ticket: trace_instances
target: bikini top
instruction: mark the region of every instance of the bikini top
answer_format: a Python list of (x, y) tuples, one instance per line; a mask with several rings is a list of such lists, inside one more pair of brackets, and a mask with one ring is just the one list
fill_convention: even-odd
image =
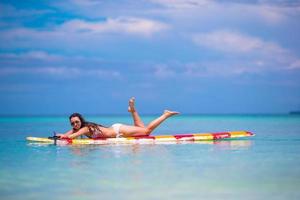
[(93, 127), (89, 126), (88, 128), (90, 133), (91, 133), (93, 134), (89, 137), (92, 138), (97, 138), (104, 137), (104, 135), (102, 131), (98, 128)]
[(91, 134), (92, 135), (87, 137), (91, 138), (98, 138), (105, 137), (105, 136), (101, 130), (100, 127), (104, 127), (104, 126), (94, 123), (88, 122), (87, 124), (86, 122), (86, 127), (88, 127), (89, 131)]

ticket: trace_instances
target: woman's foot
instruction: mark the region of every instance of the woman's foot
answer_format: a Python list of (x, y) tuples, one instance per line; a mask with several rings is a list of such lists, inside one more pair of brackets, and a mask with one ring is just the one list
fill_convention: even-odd
[(129, 103), (128, 112), (132, 112), (131, 113), (135, 112), (135, 99), (133, 96), (131, 99), (130, 97)]
[(165, 109), (164, 114), (166, 117), (171, 117), (171, 116), (179, 114), (179, 112), (166, 110)]

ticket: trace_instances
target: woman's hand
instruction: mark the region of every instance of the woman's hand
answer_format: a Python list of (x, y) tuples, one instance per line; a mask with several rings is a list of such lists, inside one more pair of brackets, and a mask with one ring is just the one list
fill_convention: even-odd
[(66, 135), (62, 134), (57, 134), (57, 136), (61, 139), (68, 139), (70, 138)]

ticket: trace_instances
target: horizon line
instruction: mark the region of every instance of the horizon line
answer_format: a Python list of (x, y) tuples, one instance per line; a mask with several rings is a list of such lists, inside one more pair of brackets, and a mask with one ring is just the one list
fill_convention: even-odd
[[(291, 112), (286, 112), (266, 113), (268, 112), (262, 113), (256, 112), (258, 113), (223, 113), (180, 113), (180, 116), (192, 116), (201, 115), (205, 116), (211, 115), (213, 116), (218, 115), (222, 116), (227, 115), (300, 115), (300, 112), (298, 111), (293, 111)], [(52, 114), (54, 113), (45, 114), (3, 114), (5, 113), (1, 114), (0, 115), (1, 118), (6, 117), (64, 117), (68, 116), (67, 117), (71, 114)], [(85, 113), (84, 116), (92, 117), (103, 116), (112, 116), (110, 117), (119, 116), (126, 116), (130, 114), (120, 113)], [(161, 113), (140, 113), (140, 115), (145, 116), (161, 115)]]

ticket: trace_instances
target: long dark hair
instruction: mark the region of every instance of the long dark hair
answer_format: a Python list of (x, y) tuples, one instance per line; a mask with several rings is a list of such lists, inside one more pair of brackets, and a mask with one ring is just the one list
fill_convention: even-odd
[(100, 128), (99, 130), (99, 126), (102, 127), (106, 127), (100, 124), (95, 123), (86, 121), (82, 115), (78, 113), (74, 113), (69, 116), (69, 120), (71, 120), (71, 118), (76, 117), (78, 117), (79, 118), (81, 122), (81, 127), (79, 128), (87, 127), (90, 129), (88, 130), (95, 129), (96, 129), (100, 131), (101, 132)]

